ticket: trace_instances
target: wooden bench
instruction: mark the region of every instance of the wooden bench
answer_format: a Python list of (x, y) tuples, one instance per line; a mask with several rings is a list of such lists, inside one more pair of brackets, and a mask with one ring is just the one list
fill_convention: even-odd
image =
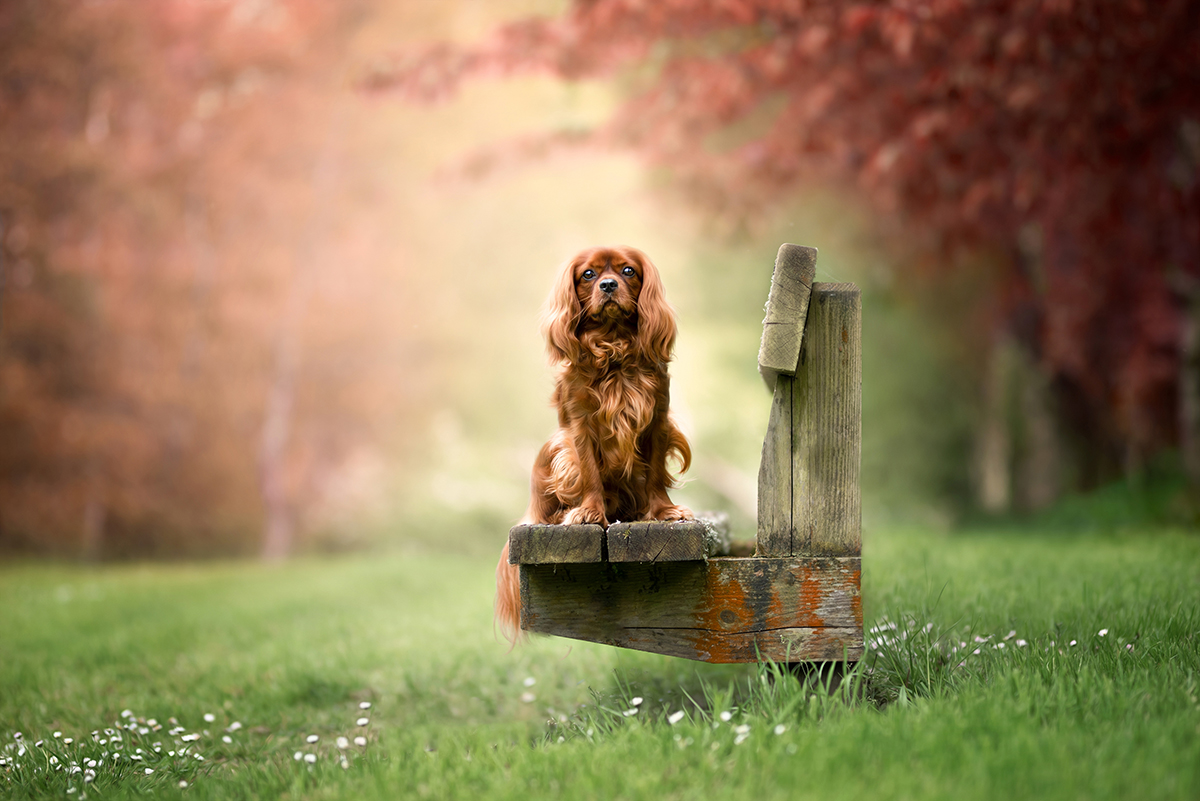
[(678, 523), (653, 522), (613, 523), (607, 530), (597, 525), (520, 525), (510, 531), (509, 560), (520, 567), (522, 629), (714, 663), (753, 662), (857, 661), (862, 656), (860, 463), (861, 459), (861, 295), (854, 284), (814, 283), (817, 249), (784, 244), (777, 255), (766, 311), (758, 368), (773, 397), (759, 474), (757, 532), (753, 556), (732, 556), (727, 519), (710, 518)]

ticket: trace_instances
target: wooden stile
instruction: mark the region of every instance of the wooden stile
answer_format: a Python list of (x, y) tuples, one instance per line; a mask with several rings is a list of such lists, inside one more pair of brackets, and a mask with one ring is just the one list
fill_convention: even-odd
[(521, 524), (510, 529), (508, 558), (509, 564), (552, 564), (601, 562), (603, 556), (604, 528), (595, 524), (558, 525), (531, 524)]
[(729, 553), (730, 546), (728, 515), (718, 514), (687, 521), (645, 521), (611, 524), (607, 530), (596, 524), (559, 525), (519, 524), (509, 531), (509, 564), (556, 564), (609, 562), (658, 562), (700, 560)]
[(759, 470), (757, 513), (758, 518), (756, 555), (774, 557), (791, 555), (794, 529), (793, 514), (793, 435), (794, 394), (795, 378), (788, 376), (777, 376)]
[(779, 375), (795, 376), (804, 332), (811, 288), (815, 277), (817, 249), (791, 244), (783, 244), (778, 251), (765, 310), (764, 326), (758, 361), (760, 373), (769, 390), (773, 390)]
[(861, 566), (858, 558), (763, 559), (755, 558), (715, 558), (704, 561), (645, 564), (530, 565), (521, 567), (522, 627), (527, 630), (717, 663), (756, 661), (761, 658), (783, 661), (859, 659), (862, 654), (860, 579)]
[(810, 307), (807, 337), (793, 391), (793, 473), (792, 514), (794, 530), (791, 549), (793, 555), (857, 556), (861, 554), (861, 498), (860, 491), (861, 443), (861, 293), (853, 283), (815, 283)]
[(723, 515), (718, 517), (699, 517), (693, 521), (667, 522), (648, 521), (612, 524), (605, 533), (609, 562), (648, 562), (693, 561), (728, 554), (730, 546), (728, 518)]
[(767, 305), (758, 369), (774, 395), (760, 463), (756, 552), (753, 557), (730, 557), (728, 520), (616, 523), (605, 530), (599, 526), (519, 525), (510, 530), (509, 561), (520, 566), (522, 629), (711, 662), (859, 660), (862, 656), (860, 455), (861, 449), (861, 294), (853, 284), (814, 283), (817, 249), (785, 244), (779, 249)]
[(805, 333), (795, 377), (778, 375), (760, 466), (758, 502), (758, 555), (777, 557), (796, 555), (859, 555), (861, 551), (861, 507), (859, 481), (861, 458), (861, 292), (852, 284), (813, 283)]

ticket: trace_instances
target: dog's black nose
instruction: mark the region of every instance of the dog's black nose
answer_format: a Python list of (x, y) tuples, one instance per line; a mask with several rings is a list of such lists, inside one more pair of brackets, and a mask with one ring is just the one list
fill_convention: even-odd
[(617, 280), (612, 278), (609, 278), (599, 281), (599, 287), (604, 293), (611, 294), (616, 291), (618, 284)]

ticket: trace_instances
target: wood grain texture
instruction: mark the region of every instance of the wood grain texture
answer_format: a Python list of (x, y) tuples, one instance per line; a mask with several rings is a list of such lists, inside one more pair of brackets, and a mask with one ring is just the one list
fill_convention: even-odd
[(854, 558), (768, 559), (715, 558), (704, 562), (550, 565), (521, 566), (522, 626), (527, 630), (712, 662), (757, 661), (759, 656), (780, 661), (841, 658), (845, 647), (853, 660), (862, 654), (860, 579), (861, 560)]
[(716, 518), (699, 517), (695, 520), (674, 522), (648, 521), (612, 524), (605, 532), (609, 562), (656, 562), (702, 560), (712, 556), (728, 554), (730, 544), (728, 518), (723, 515)]
[(789, 663), (809, 661), (859, 661), (864, 653), (861, 630), (854, 628), (826, 628), (795, 628), (743, 633), (706, 633), (675, 629), (621, 629), (599, 638), (574, 637), (592, 642), (716, 664), (747, 663), (766, 661)]
[(857, 555), (861, 553), (861, 508), (860, 483), (861, 449), (861, 293), (854, 284), (815, 283), (813, 289), (805, 341), (793, 396), (792, 431), (793, 533), (790, 553), (800, 555)]
[(594, 524), (563, 525), (521, 524), (513, 527), (509, 535), (509, 564), (523, 564), (597, 563), (603, 560), (604, 528)]
[(856, 556), (861, 553), (861, 505), (859, 484), (861, 459), (861, 293), (854, 284), (815, 283), (809, 308), (806, 338), (795, 378), (780, 376), (777, 380), (759, 470), (757, 556)]
[(758, 361), (760, 374), (769, 389), (773, 389), (779, 375), (795, 375), (804, 335), (806, 316), (810, 301), (810, 292), (815, 276), (818, 249), (791, 244), (783, 244), (778, 251), (767, 301)]
[(795, 378), (780, 375), (776, 382), (762, 453), (758, 478), (757, 528), (757, 556), (787, 556), (792, 554), (793, 510), (793, 486), (792, 471), (793, 425), (792, 421)]

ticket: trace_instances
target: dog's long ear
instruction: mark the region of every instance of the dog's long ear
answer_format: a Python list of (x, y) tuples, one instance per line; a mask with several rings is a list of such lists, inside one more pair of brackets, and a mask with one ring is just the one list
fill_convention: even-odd
[(547, 351), (552, 363), (556, 365), (566, 362), (577, 362), (579, 355), (579, 344), (576, 332), (582, 311), (575, 289), (574, 275), (579, 264), (589, 256), (585, 251), (564, 264), (544, 305), (541, 314), (541, 328), (546, 341)]
[(643, 354), (658, 362), (667, 363), (670, 359), (676, 336), (676, 325), (674, 311), (666, 301), (664, 288), (657, 269), (645, 254), (630, 247), (629, 255), (636, 257), (642, 272), (642, 284), (638, 300), (638, 344)]

